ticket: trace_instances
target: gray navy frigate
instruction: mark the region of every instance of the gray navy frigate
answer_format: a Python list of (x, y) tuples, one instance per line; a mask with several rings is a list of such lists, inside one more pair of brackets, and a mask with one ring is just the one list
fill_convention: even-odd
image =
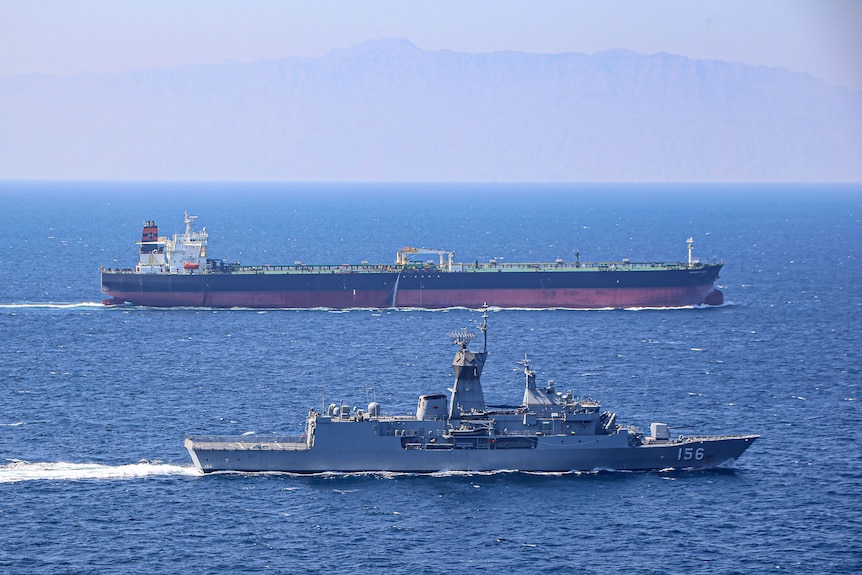
[(520, 406), (499, 408), (486, 405), (480, 378), (487, 356), (487, 311), (479, 328), (483, 336), (482, 352), (467, 349), (478, 334), (466, 329), (449, 334), (459, 348), (452, 363), (455, 379), (448, 398), (445, 394), (421, 394), (415, 415), (383, 415), (377, 402), (370, 402), (366, 410), (331, 404), (321, 412), (311, 408), (306, 420), (305, 434), (295, 437), (188, 437), (184, 442), (196, 467), (205, 473), (217, 471), (318, 473), (323, 472), (371, 472), (378, 471), (427, 473), (449, 470), (478, 471), (508, 470), (550, 472), (621, 470), (703, 469), (732, 464), (759, 436), (755, 435), (683, 436), (671, 437), (667, 423), (651, 423), (649, 435), (616, 422), (616, 414), (601, 410), (599, 402), (575, 398), (571, 391), (558, 393), (551, 382), (540, 389), (528, 361), (524, 359), (525, 391)]

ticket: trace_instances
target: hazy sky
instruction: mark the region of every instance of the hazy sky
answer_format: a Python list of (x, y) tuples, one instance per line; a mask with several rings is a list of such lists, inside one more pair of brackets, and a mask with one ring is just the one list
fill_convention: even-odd
[(84, 71), (103, 72), (199, 63), (217, 63), (227, 60), (251, 61), (289, 56), (317, 56), (370, 39), (405, 37), (424, 50), (447, 49), (470, 52), (507, 51), (592, 53), (606, 49), (625, 48), (648, 54), (662, 51), (691, 57), (737, 61), (757, 65), (780, 66), (796, 72), (807, 72), (831, 84), (862, 89), (862, 0), (548, 0), (515, 1), (425, 0), (306, 0), (0, 0), (0, 76), (28, 73), (71, 74)]

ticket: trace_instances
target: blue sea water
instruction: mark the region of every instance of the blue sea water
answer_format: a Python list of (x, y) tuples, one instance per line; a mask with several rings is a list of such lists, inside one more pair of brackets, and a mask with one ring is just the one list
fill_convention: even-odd
[[(849, 185), (632, 185), (609, 186), (297, 184), (5, 183), (0, 184), (0, 568), (2, 573), (396, 573), (857, 573), (862, 571), (862, 360), (862, 187)], [(143, 220), (156, 219), (164, 235), (183, 231), (182, 210), (195, 214), (210, 233), (210, 256), (251, 264), (389, 262), (403, 245), (454, 249), (458, 260), (546, 261), (579, 253), (582, 260), (684, 261), (689, 235), (701, 260), (725, 260), (720, 282), (727, 303), (720, 308), (660, 310), (503, 310), (490, 313), (489, 356), (483, 381), (489, 403), (517, 403), (524, 388), (516, 363), (528, 353), (540, 380), (600, 400), (624, 422), (647, 428), (651, 421), (666, 421), (680, 433), (758, 433), (763, 435), (730, 470), (699, 472), (544, 474), (498, 473), (262, 475), (198, 475), (181, 443), (187, 434), (300, 433), (306, 411), (326, 398), (363, 406), (373, 394), (387, 413), (411, 412), (420, 393), (444, 391), (452, 379), (447, 331), (480, 322), (475, 311), (368, 310), (332, 311), (157, 309), (100, 306), (98, 266), (132, 267)]]

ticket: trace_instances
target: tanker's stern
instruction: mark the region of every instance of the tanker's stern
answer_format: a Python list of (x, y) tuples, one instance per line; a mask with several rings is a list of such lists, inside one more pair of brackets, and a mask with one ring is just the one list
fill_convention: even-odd
[(117, 272), (112, 272), (103, 267), (100, 270), (100, 285), (101, 293), (109, 297), (102, 298), (101, 302), (103, 305), (110, 306), (121, 305), (127, 303), (112, 286), (112, 278), (119, 275)]

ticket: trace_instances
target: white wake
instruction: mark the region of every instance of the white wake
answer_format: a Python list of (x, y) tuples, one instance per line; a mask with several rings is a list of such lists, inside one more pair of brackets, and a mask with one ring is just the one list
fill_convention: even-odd
[(28, 481), (118, 480), (173, 476), (199, 476), (200, 472), (194, 466), (182, 466), (146, 461), (115, 466), (89, 463), (49, 462), (31, 462), (16, 460), (5, 460), (9, 463), (0, 466), (0, 483), (14, 483)]
[(12, 310), (21, 309), (84, 309), (103, 308), (108, 309), (105, 305), (99, 302), (82, 302), (74, 303), (52, 302), (32, 302), (28, 303), (0, 303), (0, 309), (8, 309)]

